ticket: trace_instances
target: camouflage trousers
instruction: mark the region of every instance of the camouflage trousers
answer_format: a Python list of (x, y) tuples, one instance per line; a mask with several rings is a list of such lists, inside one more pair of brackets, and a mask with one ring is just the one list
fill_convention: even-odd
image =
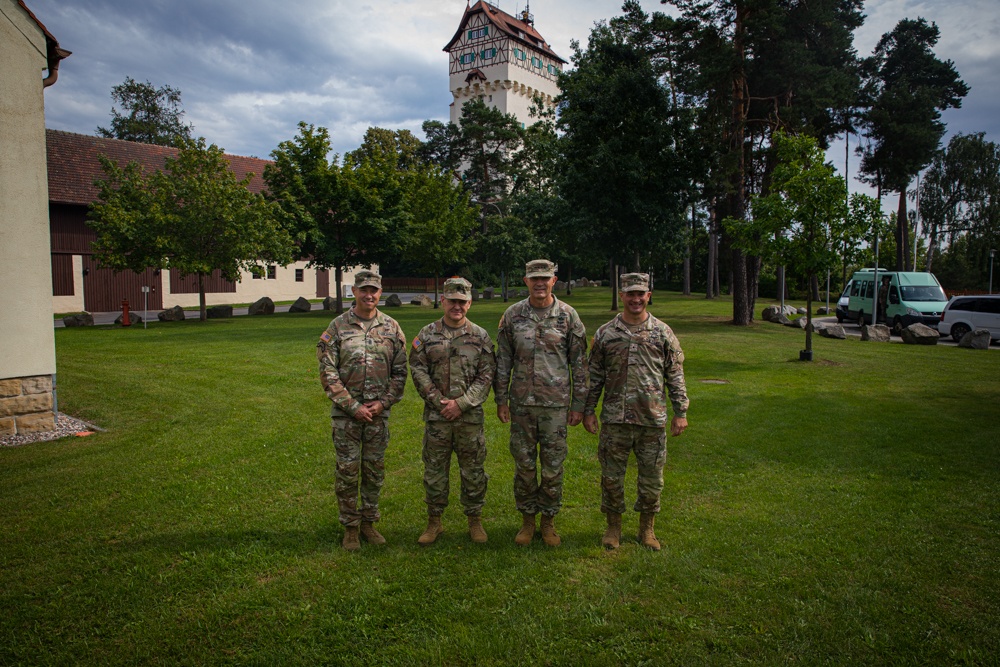
[(602, 424), (599, 439), (598, 456), (602, 471), (602, 512), (622, 514), (626, 510), (624, 487), (627, 464), (631, 452), (635, 453), (637, 465), (637, 498), (633, 510), (642, 513), (656, 513), (660, 511), (660, 497), (664, 484), (663, 473), (666, 457), (666, 430), (661, 427), (650, 427), (625, 424)]
[(461, 501), (465, 514), (471, 516), (480, 516), (484, 505), (489, 477), (484, 468), (487, 453), (482, 423), (466, 423), (458, 421), (434, 421), (426, 421), (422, 454), (424, 469), (423, 481), (428, 514), (440, 516), (448, 505), (450, 465), (453, 451), (460, 467)]
[[(384, 480), (384, 456), (389, 438), (388, 419), (376, 418), (370, 423), (359, 421), (352, 418), (333, 417), (332, 422), (332, 434), (336, 455), (336, 492), (339, 508), (339, 522), (346, 526), (357, 526), (363, 521), (376, 522), (380, 517), (378, 506), (380, 493)], [(359, 490), (361, 503), (358, 509)]]
[[(523, 514), (556, 515), (561, 508), (563, 465), (567, 455), (567, 421), (568, 408), (547, 408), (530, 406), (511, 406), (511, 424), (510, 451), (515, 462), (514, 493), (517, 510)], [(537, 468), (538, 460), (541, 464), (541, 472), (539, 480)]]

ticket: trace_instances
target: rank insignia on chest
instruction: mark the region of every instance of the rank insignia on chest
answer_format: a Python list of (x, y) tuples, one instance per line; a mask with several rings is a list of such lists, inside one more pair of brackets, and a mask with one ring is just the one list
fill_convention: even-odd
[(332, 337), (329, 331), (324, 331), (324, 333), (320, 336), (320, 340), (326, 343), (330, 343), (332, 339)]

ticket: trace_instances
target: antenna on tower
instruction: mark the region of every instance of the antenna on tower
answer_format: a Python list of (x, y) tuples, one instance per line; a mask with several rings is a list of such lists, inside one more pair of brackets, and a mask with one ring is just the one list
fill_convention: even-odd
[(521, 21), (530, 26), (533, 26), (534, 20), (533, 16), (530, 12), (530, 1), (531, 0), (527, 1), (524, 9), (521, 15)]

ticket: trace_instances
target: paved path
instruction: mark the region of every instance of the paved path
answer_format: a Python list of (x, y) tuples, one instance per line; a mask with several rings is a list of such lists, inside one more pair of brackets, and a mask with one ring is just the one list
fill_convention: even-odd
[[(92, 313), (95, 325), (113, 325), (120, 315), (121, 311)], [(415, 297), (417, 293), (396, 293), (404, 304), (408, 303)], [(158, 323), (157, 315), (160, 310), (149, 310), (146, 319), (148, 323)], [(248, 314), (248, 307), (233, 307), (233, 316), (243, 316)], [(197, 310), (185, 310), (186, 319), (197, 320), (201, 313)], [(275, 305), (275, 312), (288, 312), (291, 304)], [(63, 318), (54, 318), (54, 328), (64, 328)], [(318, 303), (312, 303), (313, 311), (321, 310), (322, 305)], [(143, 317), (143, 311), (130, 310), (133, 317), (137, 314)], [(345, 300), (345, 305), (349, 305), (353, 301)], [(380, 304), (384, 306), (384, 298)]]

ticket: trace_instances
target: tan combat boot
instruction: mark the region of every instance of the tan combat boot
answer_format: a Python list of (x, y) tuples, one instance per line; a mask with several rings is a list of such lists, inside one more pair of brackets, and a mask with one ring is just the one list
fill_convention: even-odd
[(342, 543), (343, 548), (348, 551), (357, 551), (360, 549), (359, 530), (357, 526), (345, 526), (345, 534)]
[(660, 543), (656, 537), (654, 531), (655, 513), (642, 513), (640, 516), (640, 525), (638, 537), (639, 542), (644, 546), (655, 551), (659, 551), (661, 547)]
[(418, 545), (425, 546), (432, 544), (436, 540), (438, 536), (444, 532), (440, 515), (429, 515), (427, 529), (418, 537)]
[(547, 547), (558, 547), (561, 543), (561, 538), (556, 532), (554, 524), (554, 517), (552, 516), (543, 515), (541, 521), (541, 532), (543, 541)]
[(471, 540), (475, 543), (486, 543), (488, 539), (487, 534), (484, 529), (481, 522), (481, 517), (477, 515), (468, 515), (468, 521), (469, 533)]
[(611, 550), (619, 548), (621, 536), (622, 525), (621, 523), (622, 515), (617, 513), (608, 512), (606, 516), (607, 520), (607, 527), (603, 537), (602, 543), (605, 548)]
[(515, 543), (520, 546), (526, 546), (530, 544), (536, 531), (535, 514), (522, 514), (523, 519), (522, 526), (515, 537)]
[(386, 543), (385, 538), (377, 531), (372, 522), (363, 521), (360, 527), (360, 533), (370, 544), (377, 545), (382, 545)]

